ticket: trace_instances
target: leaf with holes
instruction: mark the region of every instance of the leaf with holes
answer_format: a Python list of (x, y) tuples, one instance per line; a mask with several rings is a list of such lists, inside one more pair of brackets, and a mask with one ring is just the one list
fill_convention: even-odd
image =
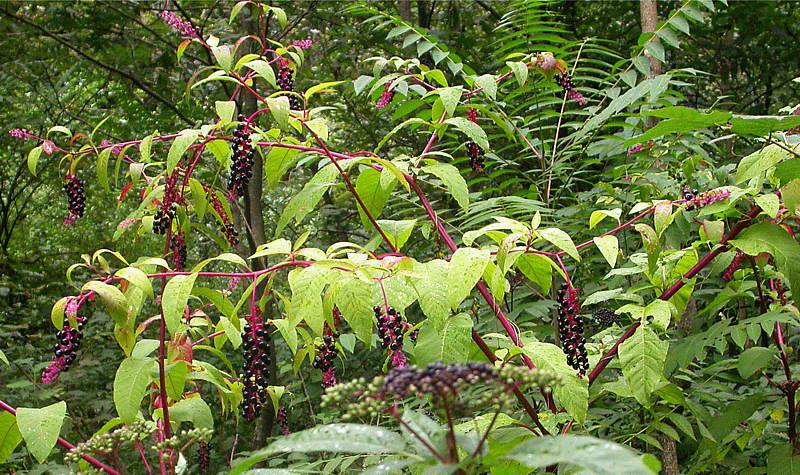
[(466, 361), (472, 344), (471, 333), (473, 323), (471, 318), (464, 312), (445, 319), (439, 323), (434, 320), (427, 321), (421, 328), (414, 350), (415, 361), (418, 366), (424, 366), (439, 361), (447, 363)]

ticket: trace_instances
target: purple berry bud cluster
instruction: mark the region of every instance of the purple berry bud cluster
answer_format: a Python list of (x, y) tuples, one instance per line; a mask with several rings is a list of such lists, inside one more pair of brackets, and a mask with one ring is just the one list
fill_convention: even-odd
[(221, 222), (220, 228), (225, 235), (228, 242), (232, 247), (239, 243), (238, 234), (229, 217), (224, 207), (216, 194), (211, 189), (204, 185), (208, 200), (217, 214), (220, 218)]
[(66, 193), (68, 201), (68, 215), (64, 222), (67, 224), (72, 224), (77, 218), (82, 217), (85, 211), (86, 197), (84, 182), (75, 176), (70, 174), (65, 177), (64, 189)]
[(394, 97), (395, 91), (392, 87), (394, 81), (389, 81), (385, 86), (383, 91), (375, 106), (378, 109), (384, 109), (390, 104)]
[(713, 204), (717, 202), (722, 201), (730, 197), (730, 192), (726, 190), (700, 192), (696, 189), (689, 189), (687, 186), (683, 191), (682, 197), (686, 203), (686, 210), (692, 210), (701, 208), (705, 206)]
[(731, 281), (735, 272), (741, 265), (745, 258), (745, 254), (741, 251), (737, 251), (732, 261), (724, 271), (722, 275), (722, 279), (727, 282)]
[(554, 76), (555, 82), (566, 92), (567, 98), (575, 102), (581, 106), (585, 106), (587, 102), (580, 92), (575, 89), (572, 79), (567, 72), (563, 72)]
[(270, 350), (267, 338), (268, 332), (259, 311), (254, 310), (248, 317), (248, 322), (244, 327), (242, 336), (244, 351), (244, 364), (242, 377), (244, 398), (240, 405), (240, 409), (246, 420), (251, 421), (255, 420), (261, 412), (262, 406), (267, 403), (269, 397), (267, 391), (269, 370), (271, 362)]
[(43, 371), (41, 378), (42, 384), (50, 384), (56, 381), (62, 371), (67, 371), (77, 357), (83, 335), (82, 330), (87, 320), (86, 317), (77, 315), (75, 319), (78, 327), (73, 327), (71, 323), (65, 322), (63, 329), (56, 333), (57, 342), (54, 347), (54, 356), (51, 362)]
[(170, 241), (170, 248), (172, 253), (173, 267), (175, 271), (180, 271), (184, 270), (187, 258), (187, 252), (185, 238), (182, 233), (177, 233), (172, 235)]
[(484, 363), (472, 362), (465, 364), (445, 364), (441, 362), (431, 364), (424, 369), (410, 366), (392, 369), (387, 375), (379, 391), (389, 398), (402, 398), (414, 396), (430, 395), (445, 397), (457, 395), (464, 386), (479, 383), (489, 383), (497, 379), (499, 375), (493, 366)]
[(336, 385), (336, 373), (335, 360), (338, 355), (334, 334), (330, 327), (326, 324), (323, 337), (323, 343), (317, 347), (317, 354), (312, 364), (313, 367), (323, 372), (322, 385), (326, 389)]
[(176, 169), (165, 179), (164, 194), (162, 199), (161, 206), (154, 216), (153, 227), (154, 233), (163, 235), (166, 234), (176, 216), (178, 204), (180, 200), (177, 183), (178, 181), (178, 170)]
[(288, 415), (285, 407), (281, 406), (278, 410), (277, 415), (277, 421), (282, 435), (286, 436), (292, 434), (289, 428), (288, 419)]
[(614, 310), (605, 307), (601, 307), (594, 311), (593, 316), (594, 322), (599, 326), (605, 328), (609, 327), (619, 322), (619, 317)]
[[(484, 152), (480, 146), (474, 141), (469, 141), (466, 145), (466, 151), (469, 158), (470, 167), (475, 171), (478, 172), (482, 170), (484, 165), (483, 158)], [(478, 124), (477, 110), (471, 107), (468, 112), (468, 119), (472, 122)]]
[(209, 473), (210, 457), (210, 448), (209, 443), (205, 442), (198, 442), (198, 448), (197, 455), (198, 471), (201, 475), (205, 475)]
[[(382, 348), (387, 349), (391, 351), (391, 362), (393, 367), (400, 368), (406, 366), (407, 360), (403, 349), (404, 333), (412, 326), (404, 320), (403, 316), (392, 307), (388, 307), (385, 312), (383, 306), (375, 306), (373, 309), (377, 323), (378, 334)], [(416, 332), (411, 337), (413, 342), (416, 338)]]
[[(240, 123), (233, 132), (233, 137), (231, 141), (233, 150), (228, 189), (232, 196), (244, 197), (250, 180), (252, 176), (252, 169), (254, 164), (255, 152), (250, 141), (250, 136), (247, 123)], [(239, 120), (244, 120), (244, 117), (240, 116)]]
[(567, 357), (567, 363), (579, 372), (580, 377), (588, 371), (588, 356), (585, 347), (585, 339), (583, 333), (583, 321), (579, 314), (580, 308), (578, 290), (565, 282), (560, 289), (557, 296), (558, 310), (558, 329), (563, 351)]
[[(287, 60), (281, 60), (281, 65), (278, 72), (277, 83), (281, 90), (291, 92), (293, 91), (294, 79), (294, 73)], [(295, 110), (302, 110), (303, 108), (299, 98), (294, 95), (288, 95), (290, 109)]]
[(27, 129), (16, 128), (9, 131), (9, 134), (12, 138), (21, 139), (33, 138), (33, 133)]
[(172, 11), (166, 10), (161, 12), (161, 19), (173, 29), (177, 31), (183, 36), (191, 38), (199, 38), (199, 36), (194, 28), (189, 21), (183, 19)]

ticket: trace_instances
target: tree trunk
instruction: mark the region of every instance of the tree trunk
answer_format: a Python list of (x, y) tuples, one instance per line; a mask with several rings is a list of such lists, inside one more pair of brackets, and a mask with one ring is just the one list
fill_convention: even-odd
[(431, 24), (432, 11), (431, 2), (428, 0), (417, 0), (418, 20), (418, 25), (424, 28), (429, 28)]
[[(656, 30), (658, 21), (657, 0), (640, 0), (640, 11), (641, 27), (642, 33), (654, 32)], [(662, 64), (658, 59), (654, 57), (646, 50), (644, 53), (649, 60), (650, 66), (650, 79), (654, 78), (662, 73)], [(656, 117), (647, 117), (645, 123), (645, 129), (652, 128), (656, 123)], [(656, 43), (660, 42), (658, 38), (654, 36), (650, 41)]]
[(398, 6), (399, 14), (402, 20), (409, 23), (413, 22), (411, 7), (411, 0), (398, 0)]
[(660, 435), (657, 437), (663, 448), (661, 462), (662, 460), (662, 473), (665, 475), (680, 475), (677, 453), (676, 443), (673, 439), (665, 435)]

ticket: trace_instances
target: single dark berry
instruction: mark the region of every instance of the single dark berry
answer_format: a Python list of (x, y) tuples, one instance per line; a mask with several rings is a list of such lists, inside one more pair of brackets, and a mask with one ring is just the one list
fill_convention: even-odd
[(560, 289), (557, 296), (558, 310), (558, 329), (563, 351), (567, 356), (567, 363), (578, 371), (581, 378), (588, 370), (588, 357), (585, 348), (585, 339), (583, 333), (583, 321), (579, 314), (580, 308), (578, 297), (578, 290), (565, 282)]

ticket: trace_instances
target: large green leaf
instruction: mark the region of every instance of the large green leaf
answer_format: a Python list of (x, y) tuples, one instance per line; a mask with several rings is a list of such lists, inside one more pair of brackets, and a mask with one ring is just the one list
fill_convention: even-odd
[(141, 402), (151, 381), (150, 372), (155, 366), (155, 361), (151, 358), (125, 358), (117, 370), (113, 387), (113, 400), (118, 413), (121, 419), (126, 422), (132, 422), (138, 418)]
[(482, 275), (490, 260), (490, 252), (472, 248), (458, 248), (451, 258), (449, 266), (450, 270), (447, 281), (448, 285), (448, 292), (449, 296), (448, 301), (452, 309), (456, 309), (469, 294)]
[(24, 439), (28, 449), (40, 463), (44, 463), (57, 441), (66, 413), (66, 403), (62, 401), (49, 406), (38, 409), (21, 407), (17, 409), (16, 420), (19, 431)]
[(580, 423), (584, 422), (588, 409), (588, 380), (577, 376), (575, 370), (568, 365), (562, 349), (553, 344), (540, 342), (531, 342), (524, 346), (523, 350), (532, 360), (537, 367), (546, 370), (552, 371), (563, 376), (563, 382), (553, 388), (554, 395), (568, 413)]
[(642, 324), (633, 335), (621, 344), (619, 348), (619, 356), (623, 374), (637, 401), (645, 407), (650, 407), (650, 396), (662, 381), (664, 377), (664, 367), (669, 345), (667, 341), (662, 341), (648, 325)]
[(288, 275), (288, 280), (292, 293), (292, 298), (287, 310), (288, 319), (295, 325), (304, 320), (315, 333), (322, 336), (325, 318), (323, 314), (322, 291), (326, 283), (324, 276), (328, 270), (312, 266), (305, 268), (292, 270)]
[(464, 312), (445, 319), (437, 325), (435, 321), (428, 321), (422, 326), (414, 350), (415, 361), (418, 366), (424, 366), (437, 361), (442, 361), (446, 363), (466, 361), (469, 354), (471, 342), (472, 319)]
[(437, 259), (426, 263), (420, 263), (415, 265), (415, 271), (420, 277), (412, 282), (417, 292), (420, 306), (424, 314), (432, 321), (438, 325), (444, 321), (450, 313), (450, 307), (448, 303), (448, 283), (449, 267), (447, 261)]
[(306, 184), (299, 193), (293, 196), (282, 212), (277, 224), (275, 235), (278, 236), (293, 218), (299, 224), (307, 214), (312, 211), (329, 187), (335, 183), (335, 179), (338, 174), (337, 169), (332, 165), (327, 165), (315, 174)]
[(11, 455), (22, 440), (22, 436), (17, 426), (16, 420), (15, 416), (8, 412), (2, 412), (0, 415), (0, 465)]
[(515, 262), (516, 267), (530, 280), (538, 286), (544, 294), (548, 294), (552, 285), (552, 278), (553, 262), (548, 258), (540, 255), (532, 254), (522, 254)]
[(167, 163), (167, 172), (171, 172), (176, 166), (190, 146), (193, 144), (199, 135), (198, 130), (183, 130), (179, 136), (175, 138), (168, 152)]
[(181, 275), (171, 278), (166, 285), (162, 297), (162, 306), (165, 322), (170, 334), (174, 334), (179, 330), (186, 306), (197, 276), (197, 274), (191, 274), (189, 275)]
[(552, 465), (561, 464), (579, 467), (589, 473), (600, 475), (650, 475), (654, 473), (642, 462), (642, 457), (628, 447), (609, 441), (587, 436), (562, 435), (554, 437), (550, 436), (537, 438), (523, 443), (514, 448), (506, 457), (519, 462), (530, 468), (544, 468)]
[(416, 219), (410, 220), (378, 220), (377, 223), (387, 236), (389, 240), (396, 249), (400, 250), (410, 237), (416, 223)]
[(372, 308), (373, 304), (377, 301), (377, 287), (373, 282), (364, 280), (352, 275), (343, 274), (336, 280), (333, 291), (334, 301), (343, 316), (358, 338), (368, 345), (371, 343), (374, 314)]
[[(717, 125), (725, 124), (731, 118), (731, 113), (724, 111), (713, 111), (709, 113), (704, 113), (692, 108), (681, 106), (653, 110), (645, 113), (648, 115), (658, 117), (662, 119), (659, 123), (642, 134), (626, 141), (625, 146), (630, 146), (634, 144), (641, 143), (669, 134), (686, 132), (706, 128)], [(654, 44), (650, 42), (647, 44)]]
[(800, 293), (800, 268), (797, 264), (800, 260), (800, 244), (781, 226), (766, 222), (762, 222), (751, 226), (741, 233), (737, 239), (729, 241), (731, 245), (752, 257), (764, 252), (771, 254), (778, 268), (789, 281), (793, 294)]
[(457, 168), (452, 165), (444, 163), (436, 163), (423, 167), (423, 171), (432, 174), (441, 180), (447, 189), (465, 213), (469, 211), (469, 192), (467, 184)]
[(213, 429), (214, 424), (213, 417), (211, 410), (207, 403), (199, 396), (195, 396), (180, 400), (169, 408), (170, 421), (191, 422), (197, 428), (204, 428)]
[(356, 454), (363, 455), (378, 454), (401, 453), (405, 450), (406, 445), (401, 435), (383, 428), (370, 425), (356, 424), (331, 424), (318, 426), (288, 435), (280, 438), (267, 447), (254, 452), (248, 457), (234, 466), (228, 475), (239, 475), (249, 468), (273, 455), (281, 453), (304, 453), (323, 452)]
[(541, 237), (565, 252), (577, 261), (580, 261), (580, 255), (574, 243), (569, 235), (563, 230), (556, 228), (544, 228), (536, 231)]
[(114, 320), (119, 325), (125, 325), (128, 318), (128, 305), (124, 294), (117, 287), (98, 281), (88, 281), (82, 288), (83, 291), (92, 291), (99, 296), (105, 307)]
[[(390, 196), (397, 183), (395, 179), (391, 179), (386, 183), (382, 183), (380, 172), (372, 168), (365, 168), (359, 175), (355, 182), (356, 191), (372, 217), (377, 219), (380, 215)], [(363, 226), (367, 229), (372, 230), (372, 226), (362, 208), (359, 205), (357, 208), (362, 221)]]
[(776, 165), (787, 157), (789, 152), (777, 145), (772, 144), (743, 158), (739, 163), (736, 174), (735, 183), (740, 184), (753, 178), (764, 174), (772, 167)]

